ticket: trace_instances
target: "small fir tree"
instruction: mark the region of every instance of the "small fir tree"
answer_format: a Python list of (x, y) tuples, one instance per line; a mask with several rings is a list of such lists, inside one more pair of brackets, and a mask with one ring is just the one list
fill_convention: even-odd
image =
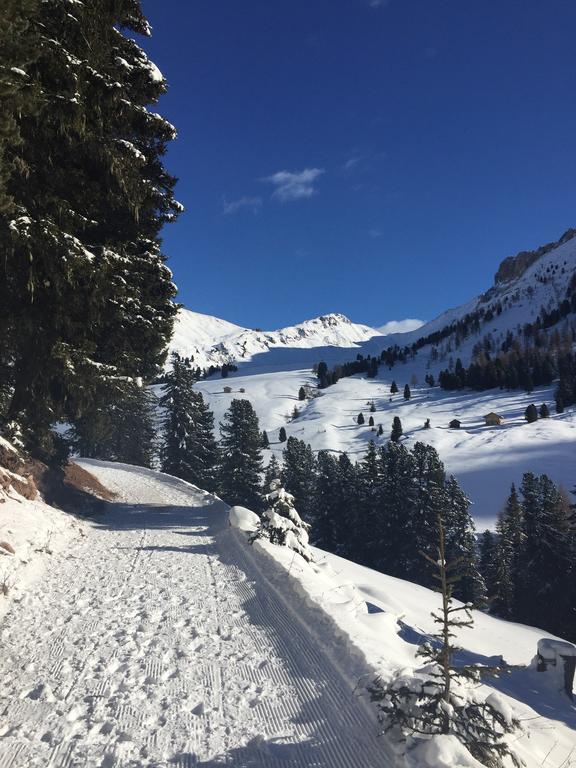
[(411, 392), (410, 387), (407, 383), (404, 388), (404, 392), (403, 394), (404, 400), (408, 401), (411, 397)]
[(279, 428), (279, 437), (278, 435), (279, 442), (283, 443), (287, 441), (287, 436), (286, 431), (284, 427)]
[(534, 404), (530, 404), (525, 410), (524, 416), (527, 423), (535, 423), (538, 419), (538, 412), (536, 407)]
[(370, 416), (369, 419), (368, 424), (370, 427), (374, 427), (374, 423), (375, 424), (373, 416)]
[(364, 425), (365, 421), (363, 414), (360, 412), (358, 415), (357, 420), (357, 424), (360, 425)]
[(403, 430), (400, 418), (396, 415), (393, 420), (393, 424), (391, 434), (391, 440), (396, 443), (399, 441), (403, 433)]
[(539, 414), (540, 418), (545, 419), (549, 418), (550, 417), (550, 413), (548, 405), (544, 402), (539, 409)]
[(492, 768), (500, 768), (508, 757), (519, 768), (522, 764), (505, 740), (506, 735), (520, 728), (519, 722), (507, 713), (494, 692), (482, 701), (474, 691), (480, 680), (481, 669), (476, 666), (454, 666), (454, 655), (459, 650), (454, 643), (455, 630), (472, 627), (473, 622), (469, 604), (454, 605), (453, 590), (460, 577), (456, 573), (460, 563), (447, 560), (446, 541), (443, 517), (440, 512), (437, 519), (437, 552), (435, 556), (422, 553), (433, 570), (441, 600), (440, 610), (431, 614), (440, 629), (417, 652), (424, 660), (425, 666), (412, 675), (402, 671), (386, 683), (380, 677), (368, 686), (371, 699), (377, 704), (384, 733), (390, 733), (403, 742), (413, 736), (425, 738), (436, 735), (454, 735), (478, 761)]
[(390, 392), (391, 394), (395, 394), (399, 392), (397, 384), (395, 381), (393, 381), (390, 388)]
[(263, 513), (258, 527), (250, 539), (251, 543), (259, 539), (267, 539), (273, 544), (287, 547), (302, 556), (307, 562), (311, 562), (314, 558), (308, 544), (308, 533), (310, 526), (301, 519), (294, 506), (294, 497), (283, 488), (279, 479), (274, 479), (270, 485), (270, 492), (264, 497), (268, 505)]
[(268, 449), (270, 444), (268, 436), (266, 431), (265, 430), (262, 432), (262, 436), (261, 447), (264, 449)]
[(298, 393), (298, 399), (301, 401), (305, 401), (306, 399), (306, 392), (303, 386), (301, 386)]

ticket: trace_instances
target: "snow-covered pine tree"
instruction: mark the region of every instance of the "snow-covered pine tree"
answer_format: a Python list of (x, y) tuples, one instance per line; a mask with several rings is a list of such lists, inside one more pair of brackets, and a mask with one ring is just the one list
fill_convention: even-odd
[(414, 457), (403, 444), (388, 442), (379, 452), (382, 476), (379, 492), (379, 512), (375, 521), (372, 537), (376, 555), (373, 567), (391, 575), (408, 579), (407, 572), (408, 564), (414, 560), (413, 549), (413, 542), (406, 526), (411, 517), (414, 500)]
[(217, 469), (219, 462), (219, 450), (213, 433), (214, 425), (213, 413), (208, 410), (201, 393), (192, 389), (195, 381), (193, 372), (178, 355), (172, 355), (172, 370), (167, 375), (163, 394), (159, 403), (165, 410), (165, 418), (163, 427), (162, 470), (211, 492), (217, 491)]
[(220, 486), (221, 494), (225, 501), (231, 505), (241, 505), (260, 513), (262, 507), (262, 501), (260, 476), (262, 471), (261, 436), (258, 418), (249, 400), (233, 399), (225, 416), (225, 421), (220, 425), (221, 437), (221, 447)]
[(496, 555), (497, 543), (494, 534), (487, 528), (482, 534), (480, 538), (479, 551), (479, 569), (486, 585), (486, 589), (489, 601), (491, 602), (496, 592), (496, 581), (495, 577), (496, 569)]
[(442, 512), (437, 515), (437, 549), (433, 556), (425, 552), (420, 553), (432, 568), (437, 591), (441, 598), (440, 610), (431, 613), (439, 629), (417, 652), (424, 659), (425, 665), (414, 674), (401, 671), (388, 682), (378, 678), (367, 687), (371, 698), (378, 706), (383, 732), (405, 743), (409, 737), (426, 738), (436, 735), (454, 735), (478, 761), (490, 768), (500, 768), (508, 757), (519, 768), (523, 765), (504, 738), (519, 728), (519, 722), (495, 692), (483, 699), (475, 692), (483, 671), (477, 666), (455, 666), (453, 657), (459, 649), (454, 643), (455, 630), (474, 626), (469, 604), (454, 606), (453, 591), (460, 577), (457, 575), (458, 561), (447, 561), (446, 539)]
[[(101, 382), (121, 377), (151, 379), (159, 370), (176, 311), (172, 299), (176, 291), (160, 250), (159, 232), (164, 223), (175, 218), (180, 208), (173, 198), (174, 179), (166, 173), (161, 160), (167, 142), (174, 138), (174, 128), (148, 108), (166, 91), (165, 80), (140, 48), (123, 30), (148, 36), (150, 30), (137, 0), (77, 2), (72, 12), (66, 0), (26, 1), (24, 17), (30, 24), (15, 24), (8, 62), (23, 84), (8, 102), (12, 122), (9, 160), (3, 167), (3, 195), (11, 204), (0, 211), (0, 246), (3, 253), (0, 284), (0, 334), (3, 340), (0, 371), (9, 361), (11, 396), (4, 420), (22, 423), (30, 451), (49, 461), (53, 450), (51, 425), (59, 419), (75, 420), (102, 390)], [(3, 47), (0, 62), (3, 82), (6, 62)]]
[(251, 542), (260, 539), (266, 539), (275, 544), (288, 547), (300, 555), (309, 562), (315, 559), (308, 545), (308, 532), (311, 526), (303, 521), (294, 506), (294, 497), (283, 488), (280, 479), (274, 479), (270, 485), (270, 492), (264, 497), (268, 505), (262, 515), (258, 527), (251, 538)]
[(277, 459), (275, 454), (273, 454), (264, 472), (263, 488), (269, 488), (271, 482), (281, 476), (281, 469), (280, 464)]
[(282, 454), (283, 464), (281, 478), (284, 488), (293, 495), (298, 509), (306, 521), (310, 522), (312, 518), (313, 506), (314, 483), (316, 470), (316, 460), (311, 447), (298, 438), (289, 436)]

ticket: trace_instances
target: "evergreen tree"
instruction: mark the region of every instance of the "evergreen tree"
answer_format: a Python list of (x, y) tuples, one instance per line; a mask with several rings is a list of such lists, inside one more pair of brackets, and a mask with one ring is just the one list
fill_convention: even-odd
[(565, 635), (567, 626), (574, 626), (572, 598), (570, 583), (573, 571), (573, 561), (575, 550), (573, 513), (565, 496), (546, 475), (536, 476), (531, 473), (525, 473), (521, 488), (525, 539), (516, 577), (516, 608), (517, 618), (526, 623), (535, 624), (557, 634)]
[(454, 588), (460, 579), (456, 573), (459, 563), (449, 559), (444, 522), (440, 511), (437, 520), (437, 534), (435, 552), (424, 555), (432, 570), (432, 582), (441, 599), (440, 609), (431, 613), (439, 629), (417, 652), (426, 664), (414, 674), (401, 670), (389, 683), (377, 678), (368, 688), (372, 701), (376, 703), (380, 711), (379, 718), (385, 733), (392, 732), (403, 741), (414, 735), (454, 735), (480, 763), (495, 768), (502, 768), (507, 757), (519, 768), (522, 764), (506, 743), (505, 735), (519, 729), (519, 721), (504, 714), (494, 693), (483, 701), (476, 692), (482, 670), (477, 665), (469, 666), (455, 665), (453, 659), (459, 649), (454, 645), (455, 630), (474, 626), (468, 603), (459, 607), (454, 605)]
[(377, 434), (378, 436), (382, 436), (384, 432), (383, 427), (381, 424), (378, 427)]
[(176, 309), (172, 301), (175, 289), (161, 253), (159, 235), (163, 223), (174, 219), (179, 210), (172, 193), (175, 180), (166, 173), (161, 161), (167, 143), (176, 135), (172, 126), (147, 108), (165, 92), (165, 82), (128, 33), (150, 34), (138, 0), (79, 2), (71, 14), (68, 4), (55, 0), (25, 2), (9, 30), (12, 35), (7, 62), (1, 50), (2, 93), (6, 88), (9, 96), (0, 127), (0, 152), (4, 154), (0, 185), (0, 244), (2, 253), (0, 287), (0, 370), (9, 370), (11, 398), (4, 419), (21, 423), (30, 452), (50, 462), (55, 441), (50, 428), (57, 420), (78, 418), (113, 381), (154, 377), (161, 368)]
[(308, 545), (308, 533), (310, 526), (301, 519), (294, 506), (294, 497), (281, 487), (280, 479), (271, 481), (270, 492), (264, 497), (269, 506), (263, 511), (258, 528), (250, 539), (251, 543), (260, 538), (266, 539), (275, 544), (288, 547), (296, 552), (309, 562), (315, 559)]
[(400, 443), (388, 442), (380, 451), (381, 480), (378, 494), (379, 508), (372, 535), (374, 549), (376, 553), (373, 567), (391, 575), (407, 579), (407, 562), (413, 558), (414, 548), (411, 534), (407, 530), (407, 524), (410, 519), (414, 498), (414, 456)]
[(268, 436), (266, 431), (265, 430), (262, 432), (262, 436), (261, 447), (264, 449), (268, 449), (270, 444)]
[(410, 387), (407, 383), (404, 388), (404, 392), (403, 394), (404, 400), (408, 401), (411, 397), (411, 392)]
[(294, 496), (296, 506), (306, 521), (311, 523), (313, 510), (314, 483), (316, 468), (316, 461), (312, 449), (301, 440), (292, 436), (287, 439), (286, 446), (283, 452), (283, 466), (281, 478), (283, 486), (288, 492)]
[(85, 457), (115, 461), (147, 467), (152, 467), (157, 450), (154, 420), (155, 398), (146, 388), (130, 382), (116, 382), (114, 386), (107, 386), (105, 394), (95, 399), (94, 403), (83, 411), (81, 416), (76, 419), (72, 429), (71, 442), (78, 453)]
[(396, 443), (399, 442), (400, 438), (403, 434), (403, 430), (400, 418), (396, 415), (393, 419), (393, 424), (391, 434), (391, 440)]
[(538, 412), (536, 407), (534, 404), (530, 404), (525, 410), (524, 416), (526, 421), (529, 423), (537, 422), (538, 418)]
[(219, 460), (219, 452), (213, 432), (214, 428), (214, 421), (212, 412), (208, 410), (201, 393), (194, 390), (194, 373), (177, 354), (172, 356), (172, 370), (166, 376), (166, 381), (160, 405), (166, 410), (163, 429), (162, 470), (210, 492), (217, 491), (217, 467)]
[(549, 408), (548, 407), (546, 403), (543, 403), (540, 408), (539, 410), (539, 414), (540, 418), (544, 419), (549, 418), (550, 414)]
[(360, 412), (358, 415), (357, 419), (357, 423), (358, 425), (362, 425), (366, 422), (365, 421), (363, 414)]
[(374, 420), (373, 416), (370, 416), (369, 419), (368, 424), (370, 427), (374, 427)]
[(511, 491), (504, 508), (499, 515), (496, 528), (498, 536), (494, 562), (494, 580), (493, 611), (504, 618), (513, 618), (516, 611), (516, 602), (515, 585), (519, 575), (519, 561), (524, 545), (523, 514), (521, 504), (514, 484), (512, 484)]
[(358, 528), (358, 489), (356, 469), (345, 452), (338, 457), (337, 489), (338, 493), (336, 506), (333, 517), (334, 535), (336, 543), (336, 554), (347, 558), (351, 556), (352, 552), (358, 548), (357, 532)]
[(470, 501), (453, 476), (448, 479), (445, 487), (446, 499), (445, 509), (446, 543), (448, 558), (455, 563), (455, 572), (459, 579), (454, 585), (453, 593), (456, 598), (475, 607), (485, 607), (487, 599), (486, 585), (483, 577), (479, 571), (476, 550), (476, 534), (473, 520), (469, 512)]
[(266, 468), (264, 473), (263, 488), (269, 488), (272, 481), (277, 479), (281, 477), (281, 469), (280, 464), (277, 459), (275, 454), (273, 454)]
[(220, 425), (221, 437), (221, 453), (220, 488), (223, 499), (231, 505), (242, 505), (259, 513), (262, 508), (260, 474), (262, 470), (261, 437), (257, 416), (249, 400), (233, 399), (225, 416), (225, 421)]
[(286, 442), (287, 438), (287, 436), (286, 431), (284, 427), (281, 427), (279, 431), (279, 436), (278, 438), (280, 443)]
[(306, 392), (303, 386), (301, 386), (298, 393), (298, 399), (301, 401), (305, 401), (306, 399)]
[(487, 529), (483, 533), (480, 539), (479, 569), (486, 585), (486, 591), (489, 599), (492, 599), (496, 592), (496, 580), (495, 576), (496, 566), (496, 542), (493, 533)]
[(382, 466), (374, 442), (371, 441), (362, 462), (357, 466), (357, 517), (350, 555), (353, 561), (372, 567), (378, 562), (380, 554), (376, 542), (374, 532), (382, 528), (380, 517), (382, 513), (382, 507), (380, 494), (382, 479)]
[(564, 412), (564, 402), (562, 396), (559, 394), (556, 395), (555, 403), (556, 413), (560, 414)]
[(318, 452), (317, 461), (317, 468), (314, 492), (314, 507), (312, 532), (313, 536), (312, 540), (315, 545), (329, 552), (337, 552), (336, 529), (334, 523), (334, 519), (339, 503), (339, 472), (338, 461), (331, 452), (324, 450)]
[(392, 381), (392, 383), (390, 389), (391, 394), (396, 394), (398, 391), (398, 387), (395, 381)]

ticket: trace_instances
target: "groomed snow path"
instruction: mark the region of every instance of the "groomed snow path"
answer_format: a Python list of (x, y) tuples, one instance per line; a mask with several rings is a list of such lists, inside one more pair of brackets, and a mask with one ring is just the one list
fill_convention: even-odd
[(376, 725), (330, 657), (276, 590), (272, 589), (253, 556), (226, 526), (225, 505), (200, 491), (169, 477), (131, 467), (93, 462), (88, 467), (120, 498), (109, 514), (93, 524), (90, 534), (65, 553), (51, 557), (45, 574), (7, 614), (0, 627), (0, 768), (130, 768), (154, 766), (248, 766), (268, 768), (373, 768), (393, 765), (384, 741), (376, 736)]

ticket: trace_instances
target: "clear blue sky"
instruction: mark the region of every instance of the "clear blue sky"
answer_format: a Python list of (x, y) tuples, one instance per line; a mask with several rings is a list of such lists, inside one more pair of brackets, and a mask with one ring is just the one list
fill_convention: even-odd
[(251, 327), (275, 328), (335, 310), (372, 326), (407, 317), (429, 318), (489, 287), (499, 262), (507, 255), (551, 241), (576, 222), (576, 2), (569, 0), (171, 0), (143, 0), (154, 34), (144, 47), (168, 79), (170, 89), (157, 108), (178, 128), (179, 136), (166, 158), (170, 170), (180, 178), (176, 194), (187, 209), (176, 224), (166, 228), (164, 242), (180, 290), (179, 299), (189, 307)]

